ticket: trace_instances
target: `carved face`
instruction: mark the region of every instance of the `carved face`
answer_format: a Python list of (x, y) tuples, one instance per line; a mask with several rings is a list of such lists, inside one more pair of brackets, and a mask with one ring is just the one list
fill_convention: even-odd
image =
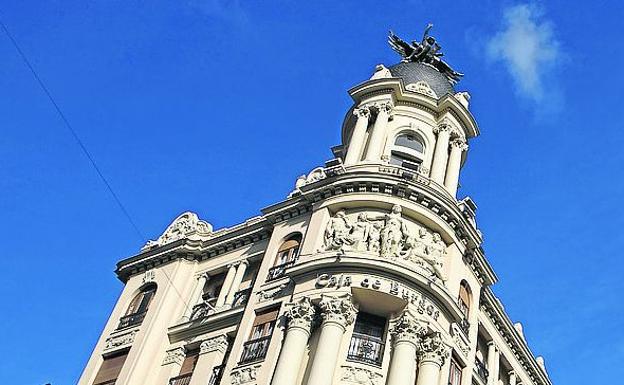
[(439, 233), (433, 233), (433, 240), (437, 242), (441, 241), (441, 237)]
[(394, 205), (392, 208), (392, 212), (396, 214), (400, 214), (402, 210), (401, 206), (397, 205)]
[(368, 216), (367, 213), (360, 213), (358, 216), (358, 220), (361, 221), (366, 221), (368, 220)]

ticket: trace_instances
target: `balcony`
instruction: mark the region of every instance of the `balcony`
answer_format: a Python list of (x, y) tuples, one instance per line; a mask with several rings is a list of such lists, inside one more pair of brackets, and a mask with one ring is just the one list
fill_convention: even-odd
[(283, 276), (284, 276), (286, 269), (292, 266), (296, 263), (296, 259), (295, 259), (279, 265), (273, 266), (275, 267), (270, 268), (267, 277), (267, 281), (269, 281), (277, 279)]
[(483, 383), (487, 383), (487, 378), (488, 380), (489, 373), (485, 366), (483, 362), (482, 363), (479, 359), (475, 359), (475, 367), (474, 369), (477, 373), (480, 378), (483, 382)]
[(146, 311), (144, 311), (144, 312), (132, 314), (125, 316), (121, 317), (117, 329), (123, 329), (131, 326), (140, 325), (143, 321), (145, 317), (146, 313)]
[(255, 362), (264, 359), (267, 353), (271, 337), (270, 335), (251, 340), (245, 343), (243, 347), (243, 352), (239, 364), (245, 364)]
[(347, 358), (351, 361), (360, 362), (377, 366), (381, 366), (383, 357), (384, 347), (384, 343), (379, 339), (363, 334), (353, 333), (350, 344)]
[(170, 385), (187, 385), (191, 382), (192, 372), (186, 374), (175, 377), (170, 379), (169, 384)]
[(469, 336), (470, 324), (466, 318), (463, 318), (458, 324), (458, 325), (465, 334), (467, 338)]
[(221, 380), (224, 371), (225, 365), (220, 365), (215, 367), (214, 366), (208, 385), (218, 385)]

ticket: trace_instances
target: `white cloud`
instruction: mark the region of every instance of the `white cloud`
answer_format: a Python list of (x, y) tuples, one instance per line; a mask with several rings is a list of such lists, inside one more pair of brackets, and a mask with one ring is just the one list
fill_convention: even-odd
[(507, 8), (504, 12), (502, 29), (488, 41), (487, 54), (490, 60), (502, 62), (513, 79), (519, 94), (536, 102), (542, 101), (546, 95), (558, 92), (548, 88), (556, 86), (552, 82), (552, 72), (556, 64), (560, 62), (561, 56), (560, 46), (554, 34), (551, 22), (544, 20), (543, 13), (539, 7), (533, 4), (519, 4)]

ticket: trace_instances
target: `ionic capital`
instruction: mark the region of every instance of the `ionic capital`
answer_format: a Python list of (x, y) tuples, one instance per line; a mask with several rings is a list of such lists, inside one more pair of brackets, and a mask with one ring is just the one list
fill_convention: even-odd
[(359, 118), (363, 118), (368, 119), (370, 116), (370, 107), (366, 105), (353, 109), (353, 114)]
[(345, 295), (340, 297), (335, 297), (324, 295), (323, 294), (319, 306), (321, 310), (321, 315), (323, 320), (323, 324), (330, 323), (336, 323), (345, 328), (349, 325), (354, 322), (357, 311), (352, 302), (350, 293)]
[(408, 312), (404, 312), (394, 325), (391, 331), (394, 341), (394, 343), (405, 342), (409, 342), (417, 345), (424, 334), (425, 335), (427, 323), (417, 319)]
[(423, 336), (419, 343), (419, 358), (421, 363), (434, 363), (440, 367), (442, 366), (449, 355), (449, 348), (443, 341), (439, 332), (434, 332), (427, 335)]
[(200, 346), (200, 350), (199, 354), (204, 354), (215, 351), (219, 351), (223, 353), (227, 350), (228, 344), (228, 340), (225, 335), (221, 335), (216, 337), (208, 339), (203, 341)]
[(315, 318), (316, 310), (309, 298), (304, 297), (297, 301), (287, 305), (288, 309), (285, 314), (288, 321), (288, 329), (297, 328), (303, 329), (309, 333)]

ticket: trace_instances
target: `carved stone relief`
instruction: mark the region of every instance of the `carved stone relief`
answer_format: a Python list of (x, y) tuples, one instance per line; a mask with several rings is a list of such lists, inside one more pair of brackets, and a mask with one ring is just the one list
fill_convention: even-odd
[(258, 372), (259, 366), (255, 366), (253, 367), (248, 367), (234, 370), (231, 374), (231, 385), (238, 385), (248, 383), (256, 380)]
[(272, 300), (281, 295), (284, 294), (284, 293), (288, 286), (288, 284), (281, 284), (281, 285), (271, 288), (270, 288), (257, 292), (258, 298), (258, 302), (264, 302)]
[(453, 323), (451, 329), (451, 334), (454, 341), (458, 349), (465, 357), (469, 357), (470, 348), (469, 344), (459, 326), (455, 323)]
[(167, 351), (164, 359), (162, 365), (167, 365), (175, 363), (181, 365), (185, 357), (185, 351), (183, 347), (179, 347)]
[(135, 337), (139, 330), (135, 329), (124, 333), (119, 335), (112, 336), (106, 339), (105, 344), (104, 350), (109, 350), (125, 346), (130, 345), (134, 342)]
[(437, 98), (437, 94), (432, 90), (428, 83), (427, 83), (423, 81), (420, 81), (416, 83), (411, 83), (405, 86), (406, 90), (414, 92), (419, 93), (435, 98)]
[(447, 280), (443, 271), (447, 246), (441, 237), (439, 233), (431, 231), (421, 225), (403, 218), (401, 205), (394, 205), (390, 213), (379, 216), (372, 217), (367, 213), (359, 213), (354, 221), (344, 210), (340, 210), (328, 221), (324, 234), (324, 250), (344, 252), (351, 251), (372, 253), (386, 259), (409, 261), (413, 265), (427, 272), (429, 276), (442, 281)]
[(300, 188), (306, 185), (325, 179), (327, 176), (323, 167), (317, 167), (308, 173), (308, 175), (302, 175), (298, 177), (295, 183), (295, 189), (290, 193), (288, 197), (290, 197), (301, 191)]
[(149, 240), (141, 250), (147, 250), (157, 246), (161, 246), (175, 241), (181, 239), (193, 237), (200, 239), (211, 235), (213, 231), (212, 225), (205, 221), (199, 219), (196, 213), (190, 212), (185, 212), (173, 221), (161, 236), (156, 240)]
[(371, 370), (357, 367), (343, 366), (342, 369), (341, 381), (349, 383), (352, 383), (364, 385), (381, 385), (382, 377), (384, 377), (380, 374)]

